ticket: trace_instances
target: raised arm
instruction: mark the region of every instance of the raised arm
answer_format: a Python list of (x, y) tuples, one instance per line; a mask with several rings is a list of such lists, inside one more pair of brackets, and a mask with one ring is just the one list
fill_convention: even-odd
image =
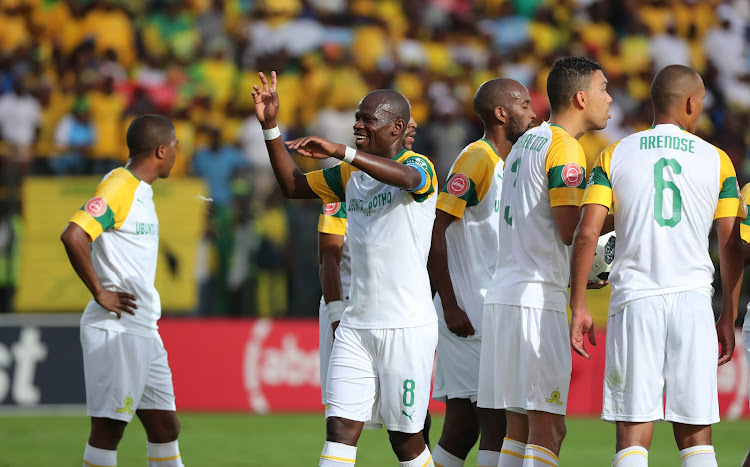
[(331, 157), (344, 161), (348, 150), (354, 158), (349, 163), (383, 183), (410, 191), (420, 188), (425, 182), (422, 172), (415, 167), (402, 164), (398, 162), (351, 148), (339, 143), (334, 143), (315, 136), (309, 136), (285, 143), (289, 148), (295, 150), (304, 156), (319, 159)]
[(91, 259), (89, 235), (78, 225), (72, 222), (67, 225), (60, 237), (64, 245), (71, 264), (98, 304), (109, 311), (116, 313), (120, 319), (122, 311), (134, 315), (137, 307), (134, 302), (136, 298), (128, 293), (105, 290), (94, 270)]
[(570, 278), (571, 291), (570, 296), (571, 317), (570, 332), (571, 345), (575, 351), (586, 358), (590, 358), (585, 348), (584, 335), (588, 334), (589, 341), (592, 345), (596, 345), (594, 334), (593, 320), (587, 307), (585, 294), (588, 283), (588, 275), (592, 266), (598, 240), (608, 214), (609, 209), (605, 206), (597, 204), (588, 204), (584, 206), (581, 220), (575, 232), (573, 240), (573, 249), (571, 257)]
[(716, 221), (723, 299), (722, 312), (717, 323), (717, 333), (720, 345), (719, 366), (731, 360), (735, 345), (734, 338), (734, 323), (736, 316), (743, 276), (743, 249), (740, 236), (740, 219), (735, 217), (722, 217)]
[(273, 132), (276, 128), (275, 137), (271, 135), (267, 136), (264, 130), (264, 137), (271, 138), (265, 141), (274, 173), (281, 190), (285, 197), (294, 199), (307, 198), (317, 198), (318, 196), (310, 187), (305, 176), (296, 165), (284, 146), (276, 121), (280, 103), (277, 91), (277, 84), (276, 73), (272, 72), (270, 86), (263, 73), (259, 73), (262, 88), (254, 84), (252, 94), (255, 104), (256, 115), (263, 129)]

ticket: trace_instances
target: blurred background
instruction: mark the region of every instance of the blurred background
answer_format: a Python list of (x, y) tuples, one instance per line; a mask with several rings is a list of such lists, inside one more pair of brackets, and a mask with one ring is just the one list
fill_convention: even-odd
[[(581, 138), (590, 166), (602, 148), (630, 133), (649, 127), (653, 119), (648, 90), (654, 73), (669, 63), (681, 63), (695, 68), (704, 78), (708, 94), (698, 134), (726, 151), (735, 163), (741, 185), (748, 179), (746, 158), (750, 107), (750, 59), (747, 43), (750, 2), (711, 0), (351, 0), (1, 0), (0, 13), (0, 312), (80, 311), (89, 298), (68, 264), (57, 238), (69, 217), (85, 201), (104, 173), (126, 162), (125, 134), (129, 122), (139, 114), (157, 112), (173, 119), (180, 142), (178, 160), (169, 180), (155, 183), (156, 200), (163, 226), (159, 280), (165, 312), (211, 316), (315, 316), (319, 295), (315, 227), (320, 202), (290, 202), (282, 199), (271, 172), (259, 124), (254, 117), (250, 89), (260, 71), (278, 70), (281, 111), (278, 120), (286, 139), (311, 133), (353, 146), (352, 125), (357, 102), (370, 90), (389, 87), (403, 93), (411, 102), (419, 127), (414, 149), (432, 158), (441, 181), (463, 146), (481, 136), (481, 123), (472, 111), (472, 96), (480, 83), (496, 76), (515, 78), (529, 87), (539, 122), (549, 116), (545, 77), (555, 57), (582, 54), (602, 63), (614, 101), (608, 128)], [(296, 159), (304, 172), (320, 168), (315, 160)]]
[[(485, 79), (511, 77), (528, 86), (539, 122), (549, 117), (545, 80), (552, 62), (560, 56), (585, 55), (602, 63), (614, 101), (608, 128), (581, 138), (590, 169), (599, 152), (610, 143), (652, 124), (649, 86), (656, 71), (673, 62), (691, 66), (702, 75), (708, 91), (697, 134), (729, 153), (742, 186), (749, 181), (748, 142), (750, 135), (750, 0), (0, 0), (0, 418), (0, 439), (5, 440), (0, 466), (78, 465), (87, 427), (78, 322), (90, 295), (70, 266), (58, 237), (72, 214), (88, 200), (104, 174), (126, 162), (125, 130), (135, 116), (157, 112), (173, 119), (179, 141), (178, 159), (170, 177), (153, 184), (160, 225), (160, 255), (156, 281), (164, 311), (159, 329), (169, 355), (183, 428), (184, 456), (195, 465), (299, 465), (317, 459), (322, 442), (317, 315), (320, 296), (316, 230), (320, 201), (285, 201), (275, 183), (249, 91), (261, 72), (277, 71), (281, 107), (278, 121), (285, 139), (312, 134), (353, 146), (353, 116), (359, 100), (372, 89), (393, 88), (409, 98), (418, 127), (414, 149), (433, 159), (441, 183), (462, 148), (482, 135), (481, 123), (471, 109), (474, 92)], [(575, 356), (568, 409), (571, 418), (569, 465), (605, 465), (611, 455), (612, 427), (599, 421), (609, 287), (587, 296), (599, 334), (589, 362)], [(749, 416), (747, 390), (750, 373), (740, 344), (732, 361), (719, 369), (719, 397), (723, 420)], [(746, 449), (750, 421), (721, 422), (715, 430), (718, 458), (738, 464)], [(393, 460), (382, 434), (361, 457), (363, 465), (385, 465)], [(121, 452), (122, 465), (143, 465), (143, 433), (139, 439), (129, 435)], [(659, 466), (676, 460), (674, 446), (661, 442), (650, 453)], [(433, 401), (433, 441), (439, 436), (443, 405)], [(304, 415), (219, 415), (215, 412), (312, 412)], [(303, 172), (322, 168), (316, 160), (295, 158)], [(737, 325), (741, 325), (750, 288), (744, 287)], [(721, 290), (716, 290), (715, 311), (720, 312)], [(57, 417), (59, 409), (68, 410), (76, 417)], [(32, 409), (37, 417), (13, 416)], [(668, 443), (668, 428), (657, 429)]]

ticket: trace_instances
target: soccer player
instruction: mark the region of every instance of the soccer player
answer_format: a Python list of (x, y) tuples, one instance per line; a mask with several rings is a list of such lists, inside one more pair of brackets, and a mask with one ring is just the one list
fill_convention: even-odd
[(446, 416), (441, 437), (433, 453), (435, 464), (444, 467), (461, 467), (481, 432), (478, 460), (479, 467), (497, 467), (505, 426), (504, 412), (476, 408), (482, 329), (482, 308), (487, 287), (492, 279), (498, 247), (499, 204), (504, 161), (514, 143), (532, 126), (536, 116), (531, 108), (529, 92), (521, 83), (510, 79), (491, 79), (480, 86), (474, 95), (474, 110), (484, 123), (484, 137), (466, 146), (456, 160), (438, 198), (428, 269), (438, 292), (434, 299), (439, 321), (439, 334), (433, 397), (446, 403)]
[(132, 120), (126, 136), (130, 159), (125, 167), (117, 168), (105, 176), (92, 197), (75, 213), (61, 236), (72, 266), (93, 296), (81, 318), (81, 335), (88, 414), (91, 418), (91, 431), (83, 456), (83, 466), (115, 466), (117, 462), (117, 447), (127, 425), (136, 414), (146, 430), (148, 466), (153, 467), (177, 467), (182, 465), (177, 441), (179, 430), (172, 379), (166, 352), (158, 332), (157, 321), (161, 314), (160, 297), (154, 286), (158, 252), (159, 225), (153, 200), (152, 183), (158, 178), (166, 178), (174, 165), (178, 142), (173, 124), (160, 115), (144, 115)]
[(507, 428), (498, 466), (556, 466), (565, 431), (565, 415), (571, 371), (571, 358), (566, 310), (570, 246), (580, 213), (580, 202), (583, 196), (586, 160), (578, 139), (588, 131), (606, 127), (611, 99), (607, 91), (607, 81), (598, 63), (583, 57), (566, 57), (556, 61), (548, 72), (547, 91), (551, 106), (550, 121), (528, 131), (516, 142), (506, 160), (501, 193), (499, 246), (494, 278), (488, 287), (484, 304), (478, 399), (478, 407), (506, 410)]
[[(750, 219), (745, 219), (740, 226), (740, 232), (743, 243), (743, 261), (746, 268), (750, 263)], [(750, 303), (748, 303), (742, 330), (742, 334), (747, 364), (750, 366)], [(741, 196), (743, 200), (748, 200), (750, 196), (750, 184), (746, 184), (741, 191)], [(741, 467), (750, 467), (750, 450), (748, 450)]]
[[(325, 406), (326, 382), (329, 361), (333, 344), (333, 336), (345, 309), (349, 304), (349, 293), (351, 282), (351, 261), (346, 233), (346, 202), (337, 202), (324, 205), (319, 216), (318, 231), (319, 261), (319, 275), (323, 292), (319, 308), (319, 339), (320, 375), (322, 402)], [(411, 151), (418, 125), (411, 116), (404, 137), (403, 147)], [(423, 432), (426, 445), (429, 447), (429, 427), (431, 419), (428, 411)], [(364, 429), (382, 429), (382, 424), (365, 422)]]
[(275, 175), (283, 193), (290, 198), (320, 198), (326, 203), (346, 201), (347, 225), (352, 268), (350, 302), (337, 328), (328, 370), (326, 395), (327, 439), (320, 457), (320, 467), (336, 467), (355, 463), (357, 442), (365, 421), (381, 422), (387, 427), (394, 452), (403, 467), (434, 466), (421, 432), (429, 400), (429, 387), (437, 338), (437, 324), (426, 267), (432, 225), (434, 220), (436, 179), (433, 166), (426, 157), (403, 149), (402, 144), (410, 113), (409, 103), (401, 94), (388, 90), (374, 91), (363, 98), (356, 111), (354, 128), (357, 150), (312, 135), (285, 144), (304, 156), (318, 158), (337, 157), (345, 162), (328, 169), (304, 174), (297, 168), (282, 142), (275, 121), (279, 106), (275, 72), (271, 76), (271, 85), (261, 72), (262, 89), (254, 85), (253, 95), (257, 116), (261, 124)]
[[(740, 200), (735, 171), (726, 153), (693, 134), (702, 110), (705, 90), (701, 77), (691, 68), (681, 65), (669, 65), (657, 73), (650, 88), (654, 114), (654, 127), (627, 137), (604, 150), (596, 162), (584, 196), (582, 220), (576, 232), (571, 263), (571, 341), (574, 351), (588, 358), (584, 343), (585, 334), (594, 345), (592, 320), (585, 301), (585, 283), (593, 261), (594, 251), (605, 218), (612, 207), (617, 234), (616, 254), (609, 278), (612, 289), (608, 320), (602, 419), (617, 423), (616, 453), (611, 464), (619, 467), (647, 466), (654, 420), (671, 421), (683, 467), (717, 466), (711, 439), (711, 424), (718, 422), (717, 366), (730, 360), (734, 347), (734, 322), (742, 279), (742, 257), (739, 222), (746, 217), (744, 202)], [(708, 250), (708, 238), (714, 219), (716, 224), (723, 291), (723, 308), (719, 320), (715, 323), (711, 300), (714, 268)], [(717, 360), (717, 337), (720, 349)]]

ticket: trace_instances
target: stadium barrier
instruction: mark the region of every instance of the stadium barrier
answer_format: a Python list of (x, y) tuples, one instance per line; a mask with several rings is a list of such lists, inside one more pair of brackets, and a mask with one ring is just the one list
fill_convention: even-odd
[[(282, 412), (321, 412), (318, 349), (318, 325), (316, 319), (280, 320), (165, 318), (160, 323), (160, 331), (169, 355), (179, 410), (197, 411)], [(30, 315), (0, 316), (0, 413), (18, 409), (68, 407), (82, 408), (85, 400), (77, 315), (34, 316)], [(597, 336), (598, 347), (589, 347), (591, 361), (573, 355), (573, 371), (568, 412), (572, 415), (597, 416), (601, 409), (606, 335), (601, 331)], [(749, 373), (738, 329), (737, 344), (732, 362), (719, 368), (718, 385), (722, 418), (750, 417), (747, 400)], [(444, 404), (433, 401), (430, 409), (438, 413), (444, 410)]]

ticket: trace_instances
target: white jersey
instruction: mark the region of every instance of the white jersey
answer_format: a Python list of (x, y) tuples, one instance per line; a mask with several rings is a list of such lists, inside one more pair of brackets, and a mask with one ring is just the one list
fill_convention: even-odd
[(694, 290), (711, 298), (714, 267), (708, 252), (708, 236), (714, 220), (723, 217), (746, 217), (745, 206), (740, 199), (735, 170), (725, 152), (673, 124), (662, 124), (629, 136), (605, 149), (598, 158), (589, 181), (583, 203), (602, 205), (613, 209), (617, 239), (616, 253), (609, 279), (612, 290), (610, 301), (610, 314), (616, 313), (625, 304), (639, 298)]
[(343, 243), (342, 253), (339, 265), (340, 278), (342, 289), (342, 300), (345, 306), (349, 305), (349, 300), (351, 281), (351, 259), (349, 251), (349, 240), (346, 231), (347, 217), (346, 202), (342, 201), (323, 205), (318, 224), (318, 232), (323, 233), (344, 236)]
[[(498, 237), (500, 194), (503, 178), (503, 163), (490, 144), (482, 139), (467, 145), (455, 162), (437, 201), (437, 208), (457, 218), (446, 230), (447, 260), (451, 281), (458, 306), (467, 314), (475, 331), (474, 338), (481, 338), (482, 309), (487, 288), (493, 277), (499, 242)], [(434, 298), (439, 321), (445, 326), (445, 321), (439, 295)]]
[[(741, 237), (744, 243), (750, 243), (750, 219), (745, 219), (740, 226)], [(748, 303), (743, 326), (743, 332), (750, 332), (750, 303)], [(750, 195), (750, 182), (742, 187), (741, 192), (741, 199), (745, 202), (747, 202), (743, 200), (747, 200)], [(750, 362), (750, 357), (747, 361)]]
[(70, 220), (83, 228), (92, 240), (91, 249), (92, 265), (104, 289), (130, 293), (135, 296), (137, 308), (134, 316), (123, 312), (121, 320), (91, 299), (82, 316), (81, 323), (108, 330), (146, 336), (158, 336), (157, 320), (161, 317), (160, 297), (154, 285), (158, 253), (159, 225), (153, 200), (153, 193), (151, 185), (140, 180), (126, 168), (118, 168), (107, 174), (97, 188), (94, 196)]
[(491, 304), (509, 305), (566, 312), (570, 265), (570, 247), (565, 246), (559, 236), (553, 220), (552, 208), (566, 205), (579, 206), (584, 192), (586, 160), (580, 144), (561, 127), (544, 122), (540, 126), (529, 130), (516, 142), (506, 160), (501, 195), (501, 211), (499, 245), (495, 274), (484, 303)]
[(320, 196), (324, 203), (346, 202), (352, 281), (350, 292), (350, 303), (343, 315), (340, 326), (362, 329), (402, 328), (420, 326), (437, 322), (426, 265), (435, 213), (437, 183), (432, 164), (426, 157), (404, 149), (393, 160), (417, 168), (423, 176), (423, 181), (418, 188), (411, 192), (382, 183), (349, 164), (342, 163), (328, 169), (307, 173), (309, 186)]

